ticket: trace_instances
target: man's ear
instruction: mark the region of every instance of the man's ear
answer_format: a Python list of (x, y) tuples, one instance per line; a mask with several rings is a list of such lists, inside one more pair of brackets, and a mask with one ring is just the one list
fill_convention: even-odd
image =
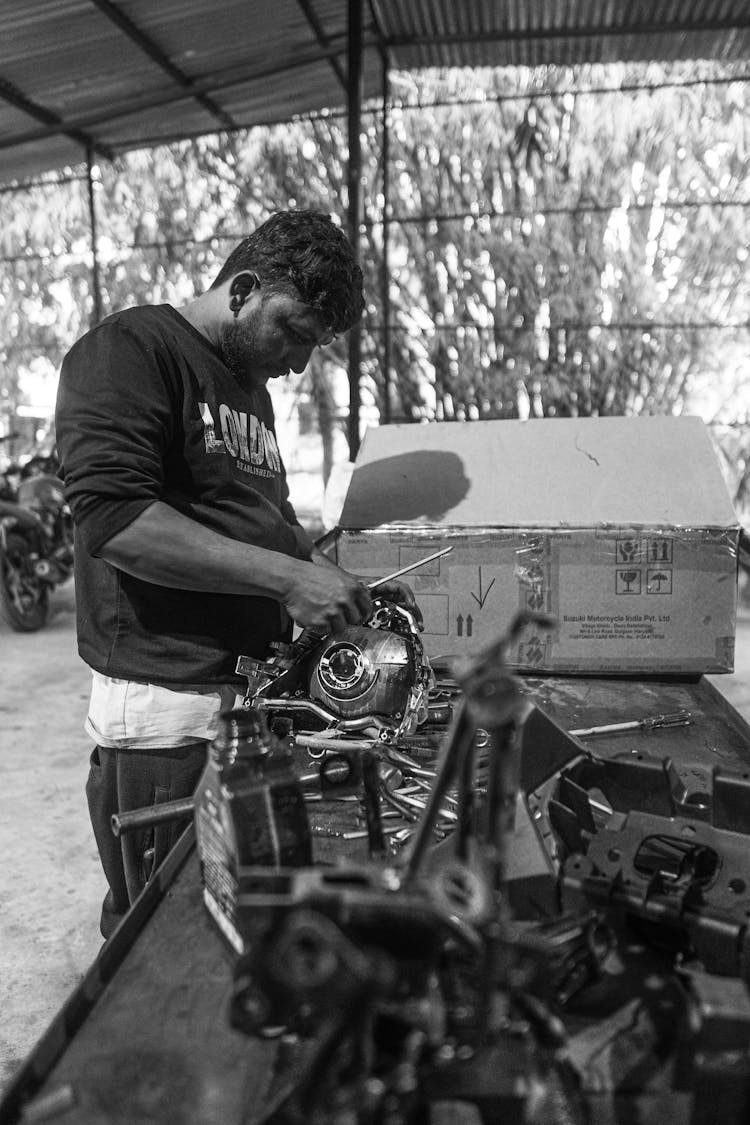
[(236, 319), (252, 291), (261, 285), (257, 274), (251, 271), (243, 271), (232, 278), (229, 290), (230, 299), (229, 307)]

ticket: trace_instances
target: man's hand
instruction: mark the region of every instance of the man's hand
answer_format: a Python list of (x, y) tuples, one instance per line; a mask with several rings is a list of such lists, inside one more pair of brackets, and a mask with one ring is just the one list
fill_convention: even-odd
[(372, 606), (372, 599), (367, 588), (360, 579), (334, 564), (319, 552), (315, 552), (311, 563), (298, 563), (294, 569), (290, 591), (282, 601), (292, 619), (301, 626), (328, 633), (342, 630), (346, 625), (359, 624), (369, 616)]
[(393, 579), (377, 586), (371, 593), (373, 597), (382, 597), (406, 608), (414, 614), (419, 628), (423, 628), (423, 618), (412, 589), (405, 583), (397, 579)]
[[(392, 579), (377, 586), (370, 592), (370, 597), (382, 597), (408, 609), (414, 614), (420, 629), (423, 628), (423, 619), (412, 589), (405, 583), (399, 579)], [(337, 566), (317, 548), (313, 548), (312, 561), (318, 565), (332, 569), (340, 573), (347, 573)], [(361, 576), (354, 576), (349, 573), (349, 578), (354, 578), (364, 587), (369, 590), (368, 583), (376, 580)]]

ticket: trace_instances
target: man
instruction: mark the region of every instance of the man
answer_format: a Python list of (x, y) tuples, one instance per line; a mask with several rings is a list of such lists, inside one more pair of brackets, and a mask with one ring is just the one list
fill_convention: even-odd
[[(56, 415), (57, 437), (67, 495), (75, 523), (78, 647), (94, 676), (86, 731), (96, 740), (86, 792), (96, 840), (109, 887), (102, 912), (101, 931), (107, 938), (176, 838), (176, 827), (115, 839), (109, 826), (112, 813), (191, 794), (205, 763), (207, 741), (215, 736), (219, 711), (234, 704), (241, 685), (233, 670), (238, 653), (266, 657), (270, 642), (289, 637), (291, 622), (328, 632), (365, 619), (372, 605), (366, 586), (319, 553), (294, 516), (275, 433), (268, 381), (304, 370), (315, 346), (324, 346), (359, 320), (363, 306), (362, 275), (343, 232), (326, 216), (310, 211), (278, 212), (233, 250), (209, 290), (178, 311), (168, 305), (132, 308), (107, 318), (75, 344), (63, 362)], [(385, 594), (408, 599), (406, 589), (396, 582)]]

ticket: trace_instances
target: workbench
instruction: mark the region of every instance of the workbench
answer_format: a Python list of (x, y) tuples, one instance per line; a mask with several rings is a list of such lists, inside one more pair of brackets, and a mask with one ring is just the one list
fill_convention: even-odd
[[(64, 1125), (137, 1125), (144, 1122), (184, 1125), (238, 1125), (255, 1120), (278, 1077), (288, 1047), (283, 1040), (249, 1038), (228, 1026), (227, 1007), (234, 957), (204, 907), (192, 827), (188, 829), (16, 1075), (0, 1105), (0, 1123), (51, 1121)], [(691, 726), (619, 733), (589, 740), (589, 748), (600, 756), (652, 754), (669, 757), (693, 788), (716, 767), (750, 772), (750, 727), (707, 679), (681, 680), (550, 677), (521, 677), (522, 690), (564, 730), (608, 724), (684, 709), (692, 714)], [(681, 1125), (689, 1120), (687, 1100), (674, 1097), (667, 1105), (663, 1093), (643, 1102), (638, 1121)], [(316, 848), (330, 851), (334, 841), (316, 839)]]

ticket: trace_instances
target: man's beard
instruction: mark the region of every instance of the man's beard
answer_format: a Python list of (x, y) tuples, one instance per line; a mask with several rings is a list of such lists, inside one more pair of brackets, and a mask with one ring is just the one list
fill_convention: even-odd
[(224, 326), (221, 331), (219, 343), (222, 358), (226, 366), (239, 378), (243, 380), (251, 379), (253, 370), (259, 366), (259, 359), (256, 346), (256, 335), (255, 326), (251, 321), (246, 321), (242, 324), (235, 321)]

